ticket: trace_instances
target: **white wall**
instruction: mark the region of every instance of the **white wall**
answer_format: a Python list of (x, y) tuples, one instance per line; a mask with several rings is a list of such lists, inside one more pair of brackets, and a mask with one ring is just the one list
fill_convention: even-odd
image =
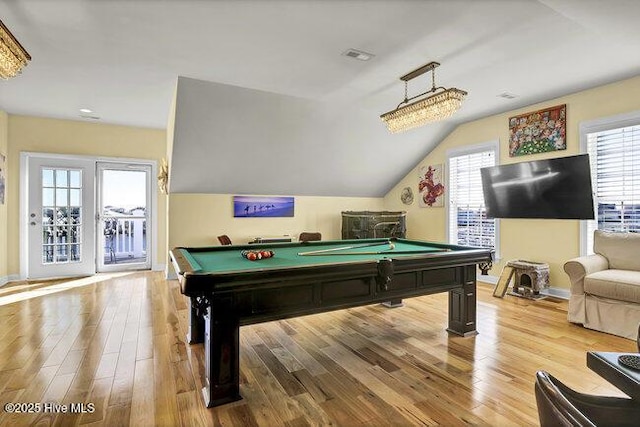
[(331, 103), (327, 103), (180, 77), (178, 81), (171, 169), (171, 193), (277, 194), (296, 195), (382, 197), (425, 153), (425, 140), (415, 133), (399, 135), (390, 135), (379, 118), (379, 112)]

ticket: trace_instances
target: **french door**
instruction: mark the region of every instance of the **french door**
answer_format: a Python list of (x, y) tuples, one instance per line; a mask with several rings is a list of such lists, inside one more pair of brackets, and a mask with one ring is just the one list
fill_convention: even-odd
[(122, 163), (115, 161), (101, 161), (84, 157), (72, 158), (54, 155), (23, 153), (21, 157), (22, 179), (21, 187), (26, 189), (21, 204), (22, 253), (21, 257), (22, 275), (29, 279), (91, 275), (99, 271), (114, 271), (151, 269), (151, 224), (153, 169), (152, 163)]
[(27, 235), (28, 267), (27, 278), (59, 277), (89, 275), (95, 273), (95, 223), (94, 162), (89, 160), (66, 160), (61, 158), (39, 157), (28, 157), (28, 216)]
[(150, 221), (152, 177), (151, 165), (145, 164), (118, 163), (110, 162), (98, 162), (97, 166), (98, 226), (97, 235), (98, 243), (97, 270), (101, 272), (114, 271), (147, 269), (151, 268), (150, 247), (151, 226)]

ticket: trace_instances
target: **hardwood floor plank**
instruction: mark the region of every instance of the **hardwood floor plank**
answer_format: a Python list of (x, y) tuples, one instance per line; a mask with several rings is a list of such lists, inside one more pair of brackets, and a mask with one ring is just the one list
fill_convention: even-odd
[(102, 355), (101, 359), (96, 372), (95, 377), (96, 379), (107, 378), (112, 378), (115, 374), (116, 367), (118, 361), (119, 353), (115, 353), (107, 353)]
[(296, 378), (286, 368), (274, 354), (264, 344), (260, 344), (253, 347), (257, 354), (262, 359), (266, 366), (272, 373), (285, 391), (286, 391), (289, 396), (294, 396), (305, 392), (304, 388)]
[[(43, 367), (32, 376), (24, 389), (16, 390), (19, 392), (12, 396), (11, 403), (44, 403), (43, 397), (45, 392), (55, 377), (58, 366)], [(39, 414), (37, 412), (19, 413), (18, 412), (10, 413), (2, 411), (0, 418), (0, 425), (14, 426), (21, 425), (28, 425), (32, 424)]]
[[(180, 419), (180, 425), (184, 426), (203, 427), (211, 425), (201, 411), (198, 411), (198, 402), (201, 397), (199, 391), (192, 390), (179, 393), (176, 396), (178, 412)], [(131, 424), (136, 426), (139, 424)]]
[(133, 392), (135, 367), (136, 348), (137, 342), (126, 341), (122, 343), (114, 373), (112, 386), (109, 401), (109, 406), (116, 406), (129, 405), (131, 401)]
[(148, 359), (153, 357), (153, 326), (144, 326), (140, 323), (139, 327), (137, 343), (136, 352), (136, 360)]
[(301, 364), (303, 368), (309, 371), (313, 376), (327, 372), (310, 354), (290, 336), (295, 335), (296, 339), (299, 336), (292, 327), (282, 322), (271, 322), (274, 327), (270, 329), (271, 335)]
[(265, 427), (286, 424), (282, 417), (283, 414), (276, 411), (265, 391), (266, 387), (259, 386), (260, 381), (260, 377), (256, 378), (253, 371), (249, 370), (245, 374), (245, 380), (241, 386), (241, 392), (243, 396), (246, 396), (246, 400), (252, 400), (251, 409), (256, 421), (261, 427)]
[[(260, 415), (265, 411), (269, 410), (268, 414), (259, 418), (268, 420), (271, 418), (285, 422), (296, 417), (299, 412), (297, 408), (297, 401), (290, 399), (290, 397), (272, 373), (263, 365), (257, 368), (249, 370), (245, 375), (246, 382), (241, 385), (241, 393), (246, 389), (258, 398), (255, 408), (256, 415)], [(246, 403), (243, 397), (242, 404)], [(240, 403), (233, 403), (235, 405)]]
[(285, 422), (288, 423), (302, 423), (299, 417), (303, 417), (307, 424), (311, 426), (334, 426), (338, 424), (317, 404), (319, 403), (306, 393), (292, 398), (297, 404), (296, 409), (300, 416)]
[(130, 425), (143, 427), (148, 426), (150, 427), (155, 425), (154, 386), (154, 368), (152, 359), (143, 359), (135, 362), (135, 367), (133, 393), (131, 403), (131, 412)]
[(109, 426), (118, 426), (125, 427), (130, 425), (129, 421), (130, 417), (131, 408), (129, 404), (123, 405), (111, 405), (108, 407), (104, 425)]
[(258, 427), (259, 425), (254, 416), (251, 410), (247, 404), (240, 405), (234, 405), (228, 409), (229, 414), (232, 425), (239, 426), (254, 427)]
[(101, 378), (96, 380), (92, 383), (92, 387), (87, 398), (87, 403), (91, 403), (95, 406), (93, 412), (82, 414), (79, 420), (79, 425), (86, 425), (98, 422), (104, 422), (107, 416), (108, 402), (109, 397), (113, 380), (113, 378)]
[(154, 346), (154, 397), (156, 422), (160, 425), (178, 425), (180, 415), (177, 411), (176, 390), (176, 386), (173, 380), (174, 376), (171, 362), (169, 338), (165, 335), (155, 335), (153, 344)]
[(329, 397), (315, 380), (314, 376), (309, 373), (306, 369), (301, 369), (292, 373), (295, 377), (302, 385), (305, 389), (311, 396), (315, 402), (321, 403), (327, 400)]

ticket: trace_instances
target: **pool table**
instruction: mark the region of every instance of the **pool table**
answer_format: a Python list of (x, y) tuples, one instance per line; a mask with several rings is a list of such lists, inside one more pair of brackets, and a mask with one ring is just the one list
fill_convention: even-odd
[[(191, 302), (188, 343), (205, 343), (205, 383), (203, 394), (207, 408), (240, 399), (239, 386), (239, 326), (382, 302), (391, 307), (401, 306), (403, 298), (449, 291), (448, 331), (463, 336), (476, 334), (476, 265), (493, 261), (493, 250), (393, 238), (260, 244), (205, 247), (177, 247), (170, 251), (171, 261), (178, 275), (181, 291)], [(272, 257), (251, 262), (241, 255), (242, 250), (271, 250), (276, 254)]]

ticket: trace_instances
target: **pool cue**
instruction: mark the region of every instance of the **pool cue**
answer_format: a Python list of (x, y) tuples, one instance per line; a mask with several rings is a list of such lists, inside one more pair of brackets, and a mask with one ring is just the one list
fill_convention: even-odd
[(321, 253), (307, 254), (314, 256), (333, 255), (337, 256), (346, 255), (371, 255), (394, 254), (410, 254), (423, 255), (432, 254), (451, 251), (448, 249), (440, 249), (432, 251), (426, 252), (422, 252), (409, 250), (401, 251), (390, 250), (379, 251), (375, 252), (372, 251), (368, 252), (342, 252), (337, 254), (327, 253)]
[(327, 253), (331, 256), (331, 252), (367, 247), (384, 245), (388, 245), (391, 243), (388, 239), (387, 241), (383, 242), (355, 245), (327, 249), (304, 252), (297, 253), (300, 256), (313, 255)]

